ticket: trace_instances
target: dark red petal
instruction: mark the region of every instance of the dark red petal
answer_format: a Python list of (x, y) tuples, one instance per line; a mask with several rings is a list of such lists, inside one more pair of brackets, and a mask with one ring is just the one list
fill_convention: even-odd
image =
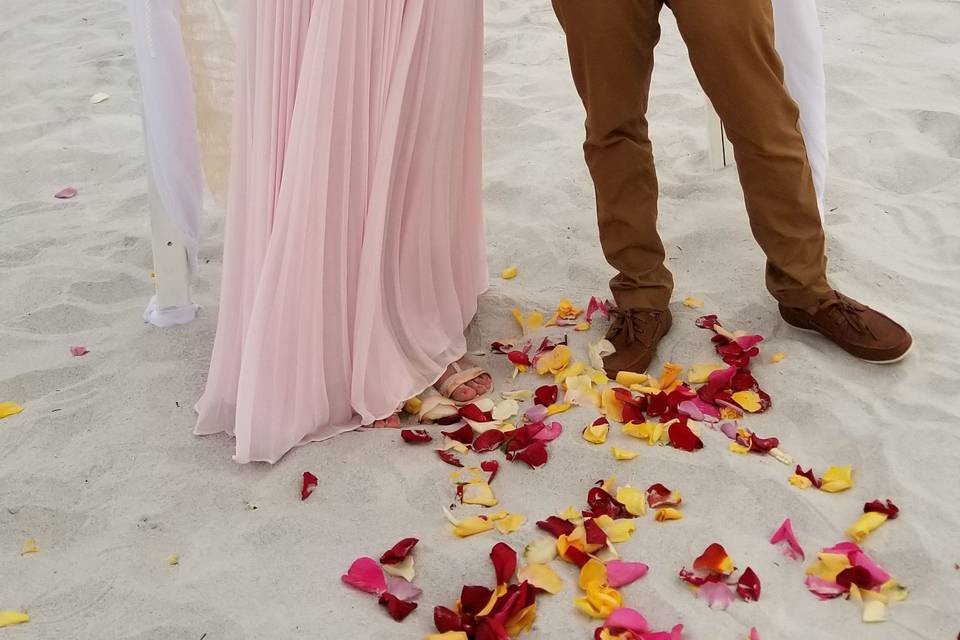
[(476, 437), (472, 447), (475, 452), (482, 453), (493, 451), (499, 448), (506, 438), (505, 433), (497, 429), (491, 429)]
[(711, 543), (705, 550), (694, 562), (694, 569), (700, 571), (715, 573), (720, 573), (719, 567), (729, 556), (724, 547), (718, 543)]
[(497, 474), (499, 470), (500, 466), (499, 462), (496, 460), (486, 460), (481, 463), (481, 469), (491, 474), (488, 478), (487, 482), (488, 484), (492, 483)]
[(758, 437), (756, 434), (753, 434), (750, 440), (750, 450), (755, 452), (766, 453), (775, 448), (779, 447), (779, 439), (775, 437), (765, 438)]
[(464, 467), (463, 463), (461, 462), (459, 458), (449, 451), (440, 450), (436, 450), (438, 457), (446, 463), (456, 467)]
[(634, 518), (635, 516), (629, 512), (623, 504), (618, 501), (609, 493), (599, 487), (594, 487), (588, 492), (587, 501), (591, 511), (589, 515), (592, 517), (598, 517), (603, 515), (607, 515), (615, 519), (625, 519)]
[(471, 420), (477, 422), (489, 422), (493, 420), (491, 413), (482, 411), (474, 404), (469, 404), (460, 408), (459, 414), (462, 418)]
[(849, 589), (851, 584), (855, 584), (860, 588), (869, 590), (875, 587), (874, 581), (869, 571), (865, 568), (861, 566), (854, 566), (843, 570), (839, 573), (835, 579), (836, 583), (844, 587)]
[(465, 615), (472, 617), (483, 610), (488, 603), (492, 595), (492, 590), (482, 586), (465, 586), (462, 588), (460, 601), (462, 610)]
[(898, 517), (900, 509), (888, 499), (885, 505), (880, 499), (864, 504), (864, 513), (873, 512), (882, 513), (887, 515), (890, 520), (895, 519)]
[(690, 452), (703, 448), (703, 443), (698, 436), (696, 436), (688, 426), (682, 422), (678, 422), (671, 425), (668, 430), (669, 438), (672, 446), (679, 449)]
[(548, 456), (546, 446), (543, 441), (536, 440), (528, 446), (515, 454), (514, 458), (522, 461), (534, 469), (541, 467), (548, 461)]
[(497, 585), (510, 584), (517, 568), (517, 554), (511, 547), (502, 542), (496, 544), (491, 551), (490, 556), (494, 566), (497, 580)]
[(737, 583), (736, 589), (741, 598), (746, 601), (758, 601), (761, 593), (761, 584), (759, 578), (749, 566), (742, 574)]
[(381, 564), (393, 565), (402, 562), (408, 556), (419, 541), (417, 538), (405, 538), (397, 543), (390, 549), (381, 556), (380, 560)]
[(440, 432), (445, 436), (451, 439), (466, 445), (471, 445), (475, 436), (472, 427), (468, 424), (464, 424), (463, 426), (455, 431), (449, 432)]
[(607, 536), (600, 526), (591, 518), (587, 518), (584, 522), (587, 543), (593, 545), (605, 545), (607, 541)]
[(413, 602), (406, 602), (399, 599), (389, 592), (384, 592), (379, 599), (379, 603), (386, 608), (390, 616), (397, 622), (401, 622), (418, 607), (417, 603)]
[(514, 347), (511, 343), (507, 343), (496, 341), (491, 344), (491, 351), (502, 354), (507, 354), (512, 351)]
[(568, 546), (564, 552), (567, 559), (572, 562), (577, 566), (582, 568), (592, 557), (574, 546)]
[(631, 404), (624, 405), (622, 416), (625, 423), (634, 422), (641, 423), (645, 421), (645, 419), (642, 410)]
[(534, 394), (535, 404), (545, 406), (549, 406), (553, 404), (557, 401), (559, 390), (557, 385), (546, 385), (537, 388)]
[(306, 500), (313, 492), (318, 485), (318, 478), (313, 474), (309, 472), (304, 472), (302, 477), (301, 500)]
[(461, 418), (460, 414), (450, 414), (452, 415), (445, 416), (434, 421), (436, 425), (444, 426), (448, 426), (456, 424), (460, 422)]
[(507, 354), (509, 361), (515, 365), (524, 366), (531, 366), (532, 364), (528, 354), (522, 351), (512, 351)]
[(819, 489), (822, 485), (822, 481), (815, 476), (813, 472), (812, 468), (805, 471), (802, 469), (800, 465), (796, 465), (795, 474), (807, 478), (811, 482), (813, 486)]
[(699, 576), (683, 567), (680, 571), (679, 574), (680, 579), (694, 586), (701, 586), (712, 580)]
[(663, 484), (657, 483), (650, 486), (646, 491), (646, 497), (649, 507), (655, 509), (662, 506), (674, 506), (680, 503), (672, 499), (673, 492)]
[(667, 395), (661, 392), (654, 395), (648, 396), (646, 410), (647, 414), (654, 417), (661, 416), (669, 410), (669, 400)]
[(405, 429), (401, 431), (401, 436), (404, 441), (411, 444), (418, 443), (424, 443), (431, 442), (433, 439), (431, 435), (425, 430), (415, 430)]
[(464, 629), (459, 614), (446, 607), (440, 606), (434, 607), (434, 623), (436, 628), (439, 633), (444, 633), (452, 631), (460, 631)]
[(550, 516), (545, 520), (536, 522), (537, 527), (545, 531), (558, 538), (562, 535), (569, 535), (576, 529), (574, 524), (557, 516)]

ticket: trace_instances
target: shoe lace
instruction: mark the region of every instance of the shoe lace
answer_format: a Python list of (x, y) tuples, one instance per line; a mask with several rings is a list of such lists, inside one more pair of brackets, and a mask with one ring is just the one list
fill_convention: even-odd
[(848, 327), (860, 334), (868, 334), (874, 339), (878, 338), (869, 325), (863, 319), (863, 313), (868, 308), (838, 293), (835, 297), (825, 302), (822, 307), (827, 311), (827, 315), (840, 327)]
[(608, 334), (609, 339), (624, 333), (626, 344), (640, 343), (646, 346), (652, 346), (656, 336), (657, 327), (659, 326), (663, 312), (659, 311), (645, 311), (623, 310), (614, 308), (610, 310), (611, 324)]

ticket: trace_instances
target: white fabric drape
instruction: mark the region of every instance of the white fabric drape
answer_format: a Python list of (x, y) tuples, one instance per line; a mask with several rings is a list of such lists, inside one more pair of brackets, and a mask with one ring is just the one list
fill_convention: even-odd
[(773, 0), (777, 47), (784, 64), (786, 85), (800, 108), (800, 123), (819, 201), (822, 216), (824, 211), (824, 193), (829, 161), (828, 154), (826, 115), (826, 87), (823, 54), (823, 41), (815, 0)]
[(201, 216), (203, 207), (203, 178), (201, 169), (197, 127), (190, 73), (187, 63), (180, 26), (178, 0), (129, 0), (128, 4), (141, 85), (148, 171), (164, 212), (168, 216), (182, 236), (181, 240), (186, 248), (191, 269), (195, 269)]

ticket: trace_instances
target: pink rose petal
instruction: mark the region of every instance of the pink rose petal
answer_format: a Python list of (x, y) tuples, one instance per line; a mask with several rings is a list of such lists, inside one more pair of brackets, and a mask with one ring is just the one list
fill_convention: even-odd
[(554, 422), (546, 425), (533, 437), (536, 440), (540, 440), (545, 442), (549, 442), (554, 440), (560, 436), (562, 432), (562, 425), (558, 422)]
[(648, 573), (649, 569), (648, 565), (637, 562), (630, 562), (618, 560), (612, 560), (606, 564), (607, 569), (608, 585), (613, 588), (618, 588), (630, 584), (643, 577)]
[(700, 409), (694, 402), (688, 400), (679, 403), (677, 409), (680, 413), (685, 414), (695, 421), (703, 421), (705, 417), (704, 413)]
[(749, 635), (748, 640), (761, 640), (759, 633), (756, 627), (752, 627)]
[(795, 536), (790, 518), (786, 518), (770, 539), (770, 543), (775, 545), (781, 543), (786, 543), (781, 545), (781, 552), (786, 556), (796, 560), (801, 560), (805, 559), (805, 554), (802, 548), (799, 544)]
[(71, 346), (70, 349), (71, 354), (76, 357), (80, 357), (88, 354), (89, 350), (83, 346)]
[(724, 610), (733, 602), (733, 592), (729, 586), (722, 582), (707, 582), (698, 589), (697, 594), (697, 598), (704, 599), (710, 608)]
[(68, 186), (57, 192), (54, 197), (58, 199), (71, 199), (77, 195), (77, 189), (71, 186)]
[(353, 587), (365, 592), (379, 595), (388, 590), (384, 573), (379, 564), (371, 558), (367, 557), (361, 557), (354, 561), (347, 573), (340, 578), (343, 582)]
[(682, 634), (684, 626), (681, 624), (676, 624), (670, 632), (663, 631), (640, 634), (639, 640), (682, 640)]
[(387, 592), (390, 593), (400, 600), (405, 601), (414, 601), (422, 594), (422, 590), (416, 585), (405, 580), (394, 576), (387, 577)]
[(812, 575), (808, 575), (805, 580), (805, 584), (810, 592), (814, 594), (819, 600), (827, 600), (836, 598), (845, 594), (848, 592), (848, 588), (835, 583), (826, 581)]
[(633, 609), (627, 608), (618, 608), (612, 612), (605, 622), (605, 626), (610, 628), (627, 630), (637, 634), (642, 634), (647, 632), (649, 628), (647, 621), (643, 615)]
[(737, 337), (734, 341), (739, 347), (745, 351), (749, 350), (764, 340), (763, 336), (755, 335)]
[(540, 405), (532, 405), (525, 413), (526, 420), (532, 423), (542, 422), (547, 417), (548, 409), (546, 406)]

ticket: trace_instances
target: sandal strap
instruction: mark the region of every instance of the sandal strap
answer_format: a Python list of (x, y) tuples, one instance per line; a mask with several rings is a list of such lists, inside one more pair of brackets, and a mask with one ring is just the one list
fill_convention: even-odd
[(452, 365), (456, 372), (446, 379), (440, 386), (438, 390), (440, 394), (447, 398), (452, 398), (452, 395), (455, 390), (466, 383), (488, 373), (482, 367), (472, 367), (468, 369), (461, 369), (457, 362)]

